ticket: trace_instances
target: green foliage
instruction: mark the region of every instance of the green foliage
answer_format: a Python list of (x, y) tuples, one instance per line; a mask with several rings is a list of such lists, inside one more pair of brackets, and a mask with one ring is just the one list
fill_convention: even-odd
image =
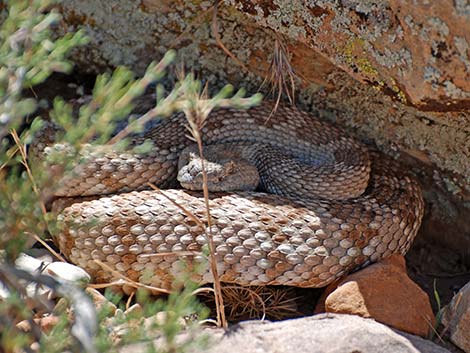
[[(142, 307), (142, 311), (131, 312), (124, 315), (124, 308), (121, 301), (119, 312), (109, 318), (109, 308), (103, 308), (98, 315), (101, 319), (100, 331), (97, 336), (97, 347), (100, 352), (107, 352), (123, 345), (138, 342), (146, 344), (155, 352), (184, 352), (198, 345), (203, 346), (206, 342), (206, 337), (200, 334), (198, 322), (190, 319), (195, 317), (199, 320), (206, 319), (209, 310), (199, 302), (193, 291), (199, 287), (195, 283), (187, 280), (183, 288), (176, 289), (168, 297), (155, 300), (146, 290), (137, 290), (136, 302)], [(183, 331), (187, 332), (185, 338), (177, 340), (177, 335)], [(154, 344), (153, 339), (157, 336), (162, 337), (158, 344)]]
[(432, 330), (430, 335), (430, 339), (433, 339), (437, 332), (437, 328), (441, 325), (442, 321), (443, 309), (441, 302), (441, 299), (439, 293), (437, 289), (437, 284), (435, 279), (433, 282), (433, 292), (437, 307), (436, 318), (436, 323)]
[(43, 82), (53, 72), (69, 72), (72, 68), (72, 63), (65, 58), (72, 48), (88, 42), (83, 32), (70, 33), (61, 38), (54, 40), (52, 38), (51, 26), (60, 20), (60, 15), (54, 10), (47, 11), (53, 2), (49, 0), (6, 0), (8, 15), (0, 28), (0, 90), (0, 125), (0, 139), (6, 136), (11, 128), (17, 128), (22, 122), (24, 118), (36, 110), (36, 101), (31, 98), (22, 98), (23, 88), (28, 88)]
[[(3, 351), (7, 352), (11, 352), (17, 347), (24, 347), (31, 343), (31, 337), (27, 334), (19, 331), (12, 325), (8, 325), (8, 319), (1, 316), (0, 321), (3, 331), (0, 337), (0, 347), (3, 347)], [(16, 316), (15, 319), (28, 317), (28, 310), (25, 306), (23, 300), (18, 293), (14, 293), (6, 300), (0, 300), (0, 312), (2, 316), (6, 313)]]
[[(24, 90), (42, 82), (53, 72), (69, 72), (73, 65), (66, 57), (72, 48), (85, 43), (87, 40), (82, 31), (53, 40), (51, 26), (60, 20), (60, 15), (54, 10), (47, 11), (53, 2), (49, 0), (8, 0), (6, 4), (7, 15), (0, 29), (0, 195), (0, 248), (5, 249), (7, 253), (7, 258), (13, 259), (23, 247), (31, 233), (42, 234), (46, 228), (37, 194), (31, 192), (33, 182), (22, 164), (24, 160), (25, 151), (19, 151), (19, 146), (12, 146), (8, 134), (22, 125), (25, 119), (36, 110), (37, 102), (34, 98), (23, 98)], [(40, 124), (36, 123), (31, 127), (30, 134), (40, 128)]]

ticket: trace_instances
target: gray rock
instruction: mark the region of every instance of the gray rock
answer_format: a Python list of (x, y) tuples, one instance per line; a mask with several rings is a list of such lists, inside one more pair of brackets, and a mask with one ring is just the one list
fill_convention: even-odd
[[(350, 315), (334, 314), (322, 314), (314, 316), (277, 322), (257, 321), (248, 321), (232, 326), (226, 331), (219, 329), (205, 329), (209, 336), (209, 347), (205, 350), (193, 349), (193, 353), (288, 353), (335, 353), (352, 352), (371, 353), (375, 352), (386, 353), (440, 353), (449, 352), (448, 350), (422, 338), (394, 330), (373, 320)], [(136, 344), (122, 348), (121, 353), (133, 353), (140, 352), (143, 347)]]
[(41, 273), (52, 277), (58, 280), (63, 280), (71, 282), (79, 286), (84, 287), (91, 281), (91, 277), (86, 271), (79, 267), (68, 263), (56, 261), (57, 262), (48, 262), (23, 253), (21, 253), (18, 257), (15, 262), (16, 267), (32, 274), (37, 273)]
[(443, 324), (448, 330), (451, 341), (460, 348), (466, 352), (470, 352), (470, 281), (454, 296), (450, 304), (445, 307), (443, 318)]
[(49, 264), (51, 262), (45, 262), (32, 256), (28, 255), (24, 253), (20, 253), (15, 262), (15, 264), (17, 268), (33, 274), (38, 271), (44, 266)]
[(43, 274), (48, 275), (56, 279), (61, 280), (72, 282), (76, 285), (81, 287), (85, 287), (91, 281), (91, 277), (86, 271), (79, 267), (68, 263), (62, 262), (52, 262), (44, 268)]

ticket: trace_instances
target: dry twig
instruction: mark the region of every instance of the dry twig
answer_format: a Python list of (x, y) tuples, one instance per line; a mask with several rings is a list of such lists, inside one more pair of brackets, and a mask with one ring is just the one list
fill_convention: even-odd
[(219, 0), (216, 0), (213, 9), (212, 23), (211, 28), (212, 28), (212, 32), (217, 43), (222, 50), (233, 60), (246, 71), (249, 71), (246, 65), (237, 58), (223, 43), (221, 39), (219, 34), (219, 30), (217, 18)]
[(276, 101), (273, 109), (269, 117), (271, 117), (277, 109), (284, 91), (291, 105), (295, 103), (295, 81), (297, 76), (292, 67), (290, 61), (288, 50), (279, 34), (275, 34), (274, 50), (272, 54), (272, 59), (268, 71), (271, 75), (266, 77), (261, 86), (262, 86), (268, 81), (271, 86), (271, 94), (273, 94), (277, 91)]
[[(188, 123), (188, 129), (196, 142), (201, 160), (201, 165), (203, 180), (203, 191), (207, 220), (207, 227), (205, 227), (209, 248), (209, 262), (214, 281), (214, 290), (218, 325), (226, 328), (228, 325), (226, 320), (220, 279), (218, 274), (217, 265), (217, 260), (215, 256), (215, 246), (213, 241), (212, 224), (210, 210), (208, 184), (207, 173), (205, 166), (205, 161), (203, 155), (203, 149), (202, 138), (200, 132), (211, 109), (209, 109), (199, 102), (199, 99), (196, 99), (196, 106), (184, 110)], [(201, 95), (199, 98), (204, 97), (205, 93), (205, 89)]]
[[(43, 220), (46, 226), (48, 226), (47, 217), (47, 211), (44, 202), (42, 201), (40, 193), (33, 175), (29, 166), (28, 161), (26, 146), (22, 143), (16, 131), (17, 130), (11, 130), (11, 135), (16, 145), (17, 151), (20, 152), (21, 158), (21, 163), (24, 167), (26, 171), (34, 192), (38, 199), (39, 204), (41, 209)], [(45, 241), (35, 234), (27, 232), (25, 233), (31, 236), (48, 250), (52, 254), (60, 261), (65, 262), (67, 261), (46, 243)]]
[(125, 276), (117, 271), (113, 269), (108, 265), (99, 260), (95, 259), (96, 260), (92, 260), (105, 270), (109, 272), (120, 279), (120, 281), (115, 281), (110, 283), (102, 284), (94, 284), (89, 286), (96, 289), (105, 288), (115, 286), (120, 286), (127, 285), (136, 289), (141, 288), (149, 290), (155, 293), (171, 294), (170, 290), (165, 289), (143, 284), (135, 281)]
[(280, 320), (300, 314), (297, 310), (296, 301), (298, 298), (293, 296), (293, 291), (289, 289), (269, 286), (263, 286), (247, 287), (231, 285), (222, 288), (226, 306), (230, 309), (228, 314), (229, 320), (252, 319), (263, 319), (267, 317), (270, 319), (275, 319)]

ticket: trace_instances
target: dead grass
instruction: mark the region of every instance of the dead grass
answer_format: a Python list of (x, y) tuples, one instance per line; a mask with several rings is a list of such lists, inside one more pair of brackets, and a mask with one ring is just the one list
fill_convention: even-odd
[[(25, 144), (21, 140), (16, 130), (14, 128), (10, 133), (15, 143), (15, 153), (20, 153), (21, 159), (21, 163), (25, 169), (32, 187), (34, 193), (37, 197), (38, 202), (40, 207), (44, 224), (48, 227), (48, 220), (47, 212), (45, 204), (42, 200), (40, 192), (30, 167), (28, 163), (28, 159), (27, 150)], [(66, 260), (43, 240), (43, 239), (36, 234), (29, 232), (24, 232), (36, 241), (46, 248), (52, 255), (56, 257), (59, 261), (66, 262)]]
[(281, 100), (283, 92), (292, 106), (295, 102), (295, 90), (296, 88), (295, 83), (297, 76), (291, 65), (288, 50), (282, 38), (279, 34), (275, 33), (274, 49), (272, 54), (272, 58), (268, 70), (268, 74), (262, 84), (261, 87), (268, 82), (271, 88), (270, 93), (276, 97), (274, 106), (270, 116), (275, 113)]
[[(202, 229), (205, 229), (209, 247), (209, 262), (214, 281), (214, 294), (216, 306), (217, 320), (218, 326), (226, 328), (228, 325), (225, 314), (224, 304), (220, 279), (217, 268), (217, 260), (215, 254), (215, 245), (213, 241), (212, 224), (209, 201), (209, 195), (207, 173), (205, 165), (205, 161), (203, 155), (203, 146), (201, 134), (201, 130), (209, 114), (210, 110), (206, 112), (204, 109), (197, 109), (203, 107), (192, 107), (185, 112), (188, 123), (188, 129), (197, 144), (201, 161), (203, 180), (203, 192), (206, 211), (207, 222), (207, 226)], [(204, 90), (201, 97), (196, 98), (196, 102), (199, 102), (198, 98), (206, 98), (205, 95), (206, 91)]]
[[(253, 319), (261, 319), (280, 320), (299, 316), (301, 313), (297, 307), (297, 299), (295, 289), (289, 288), (270, 286), (253, 286), (247, 287), (236, 285), (225, 285), (221, 287), (226, 309), (227, 320), (231, 322), (236, 322)], [(207, 304), (210, 305), (210, 299)]]
[[(260, 87), (260, 90), (266, 82), (270, 87), (270, 93), (275, 99), (275, 103), (272, 111), (269, 117), (276, 112), (282, 97), (284, 93), (291, 105), (295, 104), (295, 93), (296, 87), (295, 83), (298, 77), (290, 63), (290, 56), (287, 48), (281, 35), (275, 32), (274, 33), (275, 38), (274, 43), (274, 48), (268, 70), (264, 80)], [(212, 24), (211, 22), (212, 33), (218, 45), (224, 52), (228, 56), (238, 65), (243, 68), (246, 72), (250, 71), (248, 67), (233, 54), (223, 43), (219, 34), (219, 28), (217, 19), (219, 0), (216, 0), (212, 9)]]

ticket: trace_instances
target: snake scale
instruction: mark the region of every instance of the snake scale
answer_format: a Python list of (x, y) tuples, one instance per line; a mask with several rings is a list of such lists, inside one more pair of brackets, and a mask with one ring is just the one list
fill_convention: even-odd
[[(260, 143), (280, 149), (297, 161), (294, 171), (274, 165), (275, 172), (281, 175), (281, 186), (265, 179), (265, 188), (279, 191), (281, 195), (262, 192), (215, 192), (210, 194), (213, 239), (216, 251), (217, 267), (221, 281), (249, 285), (288, 285), (302, 287), (322, 287), (354, 269), (396, 253), (406, 254), (420, 226), (424, 207), (421, 191), (417, 182), (392, 159), (368, 149), (336, 128), (292, 107), (282, 106), (268, 119), (273, 107), (271, 103), (265, 103), (247, 110), (220, 109), (211, 113), (202, 131), (204, 145), (223, 143)], [(62, 196), (62, 210), (58, 216), (60, 230), (55, 239), (60, 249), (70, 261), (87, 270), (97, 282), (109, 282), (116, 278), (116, 274), (100, 266), (95, 260), (99, 260), (130, 279), (158, 287), (170, 288), (174, 277), (189, 264), (204, 261), (201, 249), (208, 242), (203, 230), (194, 220), (168, 199), (170, 198), (203, 221), (207, 222), (202, 192), (177, 189), (164, 190), (165, 196), (154, 190), (148, 190), (148, 181), (162, 187), (173, 186), (177, 175), (178, 154), (192, 142), (187, 138), (184, 115), (174, 115), (131, 141), (136, 145), (147, 139), (153, 140), (154, 147), (146, 154), (117, 153), (112, 151), (90, 156), (87, 162), (76, 167), (73, 178), (64, 178), (56, 196)], [(194, 279), (202, 283), (213, 282), (213, 277), (207, 265), (201, 271), (193, 274)], [(279, 190), (293, 183), (301, 184), (301, 189), (293, 194)], [(300, 178), (297, 174), (297, 168), (308, 168)], [(111, 194), (82, 199), (78, 196), (107, 194)]]

